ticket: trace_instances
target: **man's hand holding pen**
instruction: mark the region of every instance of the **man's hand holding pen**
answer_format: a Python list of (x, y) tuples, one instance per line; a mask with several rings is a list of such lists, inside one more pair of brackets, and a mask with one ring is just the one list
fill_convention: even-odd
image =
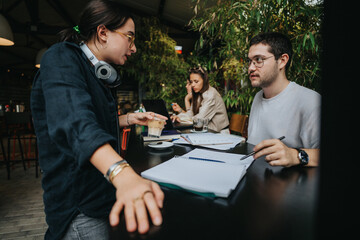
[(298, 153), (296, 149), (288, 147), (280, 140), (278, 139), (267, 139), (269, 140), (264, 140), (255, 146), (253, 150), (256, 152), (254, 156), (254, 160), (260, 157), (266, 155), (265, 160), (272, 166), (281, 166), (290, 167), (299, 164)]

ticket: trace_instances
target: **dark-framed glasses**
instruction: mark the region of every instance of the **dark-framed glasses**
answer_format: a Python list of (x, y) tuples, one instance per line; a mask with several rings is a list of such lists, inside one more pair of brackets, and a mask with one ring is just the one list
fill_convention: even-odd
[(255, 66), (255, 67), (259, 68), (263, 67), (264, 63), (265, 60), (270, 58), (275, 56), (273, 55), (268, 57), (260, 56), (255, 56), (255, 57), (251, 59), (249, 58), (247, 59), (248, 65), (249, 68), (253, 62)]
[(134, 45), (135, 37), (134, 35), (126, 34), (118, 31), (114, 31), (117, 33), (123, 36), (127, 37), (130, 43), (129, 48), (132, 48)]

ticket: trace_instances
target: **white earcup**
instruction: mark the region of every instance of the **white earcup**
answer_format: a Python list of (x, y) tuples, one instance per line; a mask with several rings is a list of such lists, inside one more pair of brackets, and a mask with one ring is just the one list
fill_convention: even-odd
[(99, 61), (87, 46), (84, 42), (80, 43), (80, 47), (86, 56), (93, 65), (94, 65), (95, 69), (95, 73), (98, 78), (104, 81), (104, 83), (110, 87), (116, 87), (120, 85), (121, 81), (120, 82), (120, 77), (115, 69), (109, 64), (103, 61)]

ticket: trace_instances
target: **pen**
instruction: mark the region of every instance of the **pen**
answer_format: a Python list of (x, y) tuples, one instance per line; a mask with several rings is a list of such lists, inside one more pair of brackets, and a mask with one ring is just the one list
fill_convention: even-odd
[(191, 157), (187, 157), (190, 159), (195, 160), (208, 161), (212, 162), (225, 163), (224, 161), (209, 159), (203, 158)]
[(188, 139), (188, 135), (181, 135), (182, 138), (186, 141), (192, 145), (193, 144), (189, 138)]
[[(243, 160), (257, 153), (258, 151), (257, 152), (253, 151), (252, 152), (242, 157), (240, 160)], [(277, 139), (280, 140), (280, 141), (284, 139), (286, 137), (284, 136), (280, 137)]]

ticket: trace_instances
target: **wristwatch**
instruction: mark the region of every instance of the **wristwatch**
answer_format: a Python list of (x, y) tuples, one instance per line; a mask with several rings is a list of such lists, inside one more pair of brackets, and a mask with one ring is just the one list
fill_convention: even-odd
[(309, 157), (307, 153), (303, 150), (299, 148), (295, 148), (298, 152), (298, 158), (300, 161), (300, 165), (302, 166), (307, 165), (309, 161)]

